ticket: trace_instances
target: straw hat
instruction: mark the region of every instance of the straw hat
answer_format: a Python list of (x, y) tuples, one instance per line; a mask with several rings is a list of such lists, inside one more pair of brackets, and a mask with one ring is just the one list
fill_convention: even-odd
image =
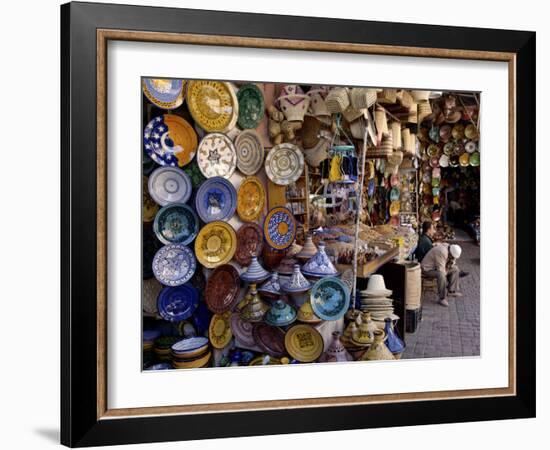
[(384, 277), (379, 274), (374, 274), (369, 277), (366, 290), (360, 291), (361, 296), (368, 297), (386, 297), (392, 294), (392, 291), (386, 288), (385, 283)]

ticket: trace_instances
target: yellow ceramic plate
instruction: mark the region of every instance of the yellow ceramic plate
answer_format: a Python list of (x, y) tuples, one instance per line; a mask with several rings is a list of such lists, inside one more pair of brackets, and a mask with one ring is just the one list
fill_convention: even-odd
[(230, 261), (235, 253), (237, 242), (236, 234), (233, 228), (227, 223), (220, 221), (215, 221), (207, 224), (200, 231), (195, 241), (195, 253), (198, 260), (202, 265), (208, 268), (214, 268)]
[(142, 175), (142, 218), (143, 222), (152, 222), (159, 208), (159, 205), (153, 201), (149, 194), (148, 187), (148, 177)]
[(459, 162), (460, 166), (465, 167), (469, 165), (470, 161), (470, 154), (468, 153), (463, 153), (459, 158)]
[(197, 150), (198, 142), (197, 134), (192, 126), (186, 120), (179, 116), (174, 114), (164, 114), (164, 124), (168, 127), (170, 140), (171, 139), (175, 145), (172, 149), (178, 161), (178, 166), (182, 167), (190, 163), (194, 157)]
[(221, 349), (227, 346), (230, 341), (232, 337), (232, 332), (230, 324), (231, 315), (231, 311), (228, 311), (222, 314), (213, 314), (209, 327), (209, 338), (211, 343), (214, 348)]
[(235, 127), (238, 117), (238, 102), (234, 91), (230, 84), (225, 82), (196, 80), (194, 81), (189, 81), (187, 88), (187, 101), (190, 113), (199, 126), (207, 132), (226, 132)]
[(301, 362), (312, 362), (319, 358), (323, 352), (324, 348), (324, 344), (323, 339), (319, 332), (311, 326), (300, 324), (292, 327), (285, 335), (285, 346), (288, 352), (292, 357)]
[(265, 190), (260, 180), (256, 176), (251, 176), (244, 179), (239, 188), (237, 200), (237, 212), (241, 220), (248, 222), (256, 221), (262, 213), (265, 203)]

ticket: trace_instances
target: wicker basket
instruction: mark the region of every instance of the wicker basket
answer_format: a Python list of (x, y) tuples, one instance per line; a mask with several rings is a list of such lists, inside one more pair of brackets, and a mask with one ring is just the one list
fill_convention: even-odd
[(388, 129), (387, 116), (385, 111), (383, 108), (377, 107), (375, 111), (375, 122), (377, 133), (378, 135), (383, 134), (387, 134), (388, 133)]
[(407, 108), (411, 108), (412, 105), (414, 101), (412, 95), (406, 90), (399, 90), (396, 96), (398, 101), (403, 107)]
[(401, 126), (401, 123), (398, 121), (393, 121), (391, 124), (391, 130), (393, 142), (393, 148), (397, 150), (402, 148)]
[(364, 88), (353, 88), (350, 93), (351, 105), (356, 109), (363, 109), (368, 108), (376, 102), (377, 96), (376, 90), (372, 89)]
[(405, 290), (404, 288), (405, 305), (406, 309), (411, 310), (420, 308), (421, 304), (422, 285), (421, 272), (421, 267), (419, 263), (413, 262), (408, 262), (403, 264), (405, 267)]
[(334, 88), (329, 91), (325, 101), (327, 108), (331, 114), (336, 113), (341, 113), (345, 111), (350, 105), (350, 101), (348, 92), (347, 88)]
[(380, 92), (378, 92), (377, 97), (378, 102), (381, 103), (392, 104), (396, 103), (397, 99), (397, 89), (384, 89)]

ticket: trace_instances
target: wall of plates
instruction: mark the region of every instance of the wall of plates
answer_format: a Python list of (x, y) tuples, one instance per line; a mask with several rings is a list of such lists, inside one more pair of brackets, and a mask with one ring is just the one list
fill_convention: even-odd
[[(465, 105), (448, 107), (448, 94), (409, 90), (177, 79), (143, 79), (143, 193), (143, 367), (147, 370), (182, 369), (227, 366), (306, 363), (399, 358), (406, 347), (395, 326), (401, 319), (394, 311), (391, 293), (381, 275), (373, 275), (361, 285), (365, 289), (356, 293), (356, 262), (362, 267), (398, 245), (400, 259), (408, 258), (416, 245), (421, 192), (436, 178), (434, 161), (448, 157), (445, 143), (428, 140), (447, 135), (439, 114), (448, 122), (458, 110), (462, 121), (468, 120)], [(464, 137), (470, 166), (478, 149), (471, 153), (470, 123), (463, 126), (461, 138), (454, 136), (456, 125), (448, 131), (458, 145)], [(435, 196), (432, 189), (432, 209), (421, 212), (432, 215)]]

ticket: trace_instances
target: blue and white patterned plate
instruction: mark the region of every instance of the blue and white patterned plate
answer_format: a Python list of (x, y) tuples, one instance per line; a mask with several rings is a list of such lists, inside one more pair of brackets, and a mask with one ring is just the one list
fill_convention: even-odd
[(189, 244), (197, 236), (199, 229), (199, 221), (197, 216), (193, 209), (186, 205), (175, 203), (166, 205), (156, 214), (154, 222), (154, 231), (159, 240), (165, 244), (179, 243), (185, 245)]
[(174, 109), (180, 106), (183, 101), (185, 81), (180, 79), (166, 79), (144, 78), (142, 81), (142, 86), (145, 96), (155, 105), (163, 109)]
[(167, 286), (178, 286), (182, 285), (191, 279), (196, 269), (196, 260), (193, 252), (187, 246), (180, 244), (169, 244), (159, 249), (155, 255), (152, 265), (153, 272), (158, 281)]
[(234, 215), (237, 204), (237, 194), (235, 189), (231, 183), (226, 179), (221, 177), (214, 177), (208, 179), (201, 184), (196, 194), (195, 201), (196, 210), (201, 219), (206, 223), (214, 221), (227, 221)]
[(171, 363), (165, 363), (167, 362), (163, 363), (160, 363), (154, 364), (145, 368), (144, 370), (147, 371), (166, 370), (170, 370), (173, 368)]
[(294, 241), (296, 234), (296, 223), (291, 211), (284, 207), (274, 207), (266, 216), (264, 223), (264, 235), (267, 242), (271, 247), (279, 250), (288, 248)]
[(192, 185), (190, 177), (183, 170), (176, 167), (159, 167), (153, 171), (149, 177), (148, 184), (149, 193), (155, 202), (162, 206), (172, 203), (186, 203), (190, 198), (192, 191)]
[(197, 290), (192, 286), (187, 284), (182, 286), (172, 287), (167, 287), (162, 290), (159, 296), (157, 306), (159, 313), (163, 319), (172, 322), (179, 322), (192, 316), (198, 305), (199, 297)]
[(330, 321), (337, 320), (344, 316), (349, 307), (350, 299), (350, 294), (347, 285), (339, 279), (334, 277), (327, 277), (321, 279), (315, 283), (311, 290), (310, 297), (311, 304), (314, 312), (321, 319)]

